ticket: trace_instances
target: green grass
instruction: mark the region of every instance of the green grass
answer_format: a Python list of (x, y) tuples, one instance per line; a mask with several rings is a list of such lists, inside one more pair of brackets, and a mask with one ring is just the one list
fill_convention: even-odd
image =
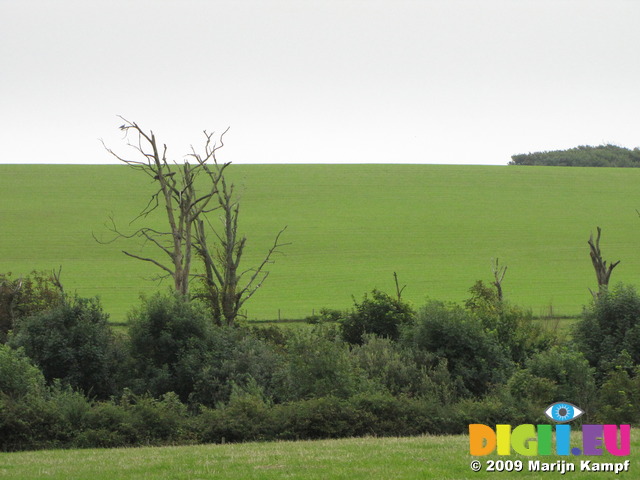
[[(230, 478), (243, 479), (269, 479), (292, 478), (317, 479), (469, 479), (492, 478), (509, 479), (532, 478), (560, 478), (557, 472), (528, 472), (528, 461), (537, 459), (544, 463), (562, 460), (575, 464), (579, 471), (580, 459), (589, 459), (595, 462), (622, 462), (628, 458), (631, 462), (630, 471), (616, 476), (622, 478), (638, 478), (640, 438), (632, 429), (631, 457), (613, 457), (607, 454), (601, 457), (524, 457), (519, 455), (478, 457), (486, 468), (476, 474), (469, 469), (472, 458), (468, 452), (468, 436), (458, 436), (399, 438), (370, 438), (300, 442), (253, 443), (230, 445), (99, 450), (43, 451), (0, 454), (0, 478), (25, 479), (66, 479), (118, 480), (135, 479), (162, 480)], [(487, 459), (522, 460), (525, 466), (522, 472), (491, 473), (486, 471)], [(566, 473), (565, 478), (614, 478), (612, 473), (577, 472)], [(574, 441), (580, 442), (576, 434)]]
[[(282, 240), (293, 242), (271, 268), (271, 276), (246, 307), (249, 319), (302, 318), (323, 307), (346, 308), (372, 288), (394, 291), (393, 272), (398, 272), (401, 284), (408, 284), (403, 296), (418, 306), (428, 298), (460, 302), (468, 297), (468, 288), (478, 279), (491, 280), (491, 259), (498, 257), (509, 268), (503, 285), (508, 300), (532, 309), (534, 315), (543, 315), (551, 304), (556, 315), (577, 315), (590, 299), (588, 289), (596, 286), (586, 241), (597, 226), (603, 227), (602, 249), (606, 260), (623, 260), (612, 274), (612, 282), (636, 282), (640, 269), (639, 240), (640, 224), (635, 208), (640, 208), (640, 169), (408, 165), (233, 165), (230, 171), (242, 197), (241, 225), (248, 237), (247, 266), (259, 259), (281, 227), (289, 226)], [(140, 246), (127, 240), (100, 246), (91, 236), (110, 238), (104, 224), (112, 212), (118, 225), (125, 229), (146, 203), (152, 187), (149, 178), (123, 166), (0, 165), (0, 271), (23, 275), (33, 269), (51, 269), (63, 265), (62, 279), (67, 289), (83, 296), (99, 295), (115, 321), (122, 321), (140, 294), (167, 288), (147, 279), (159, 273), (153, 265), (128, 258), (120, 252), (125, 248), (139, 251)], [(142, 252), (146, 254), (154, 251), (148, 245)]]

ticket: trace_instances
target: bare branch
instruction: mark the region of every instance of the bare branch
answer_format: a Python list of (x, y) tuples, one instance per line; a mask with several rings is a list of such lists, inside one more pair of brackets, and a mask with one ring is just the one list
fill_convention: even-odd
[(152, 263), (168, 273), (169, 275), (173, 276), (174, 272), (164, 265), (155, 260), (151, 258), (142, 257), (128, 252), (123, 250), (122, 253), (133, 258), (144, 261)]

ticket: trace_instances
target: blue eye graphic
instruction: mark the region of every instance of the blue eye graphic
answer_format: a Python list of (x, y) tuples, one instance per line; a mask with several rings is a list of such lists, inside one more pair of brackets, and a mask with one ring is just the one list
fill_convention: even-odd
[(578, 418), (584, 413), (581, 409), (574, 405), (567, 402), (557, 402), (548, 407), (545, 413), (547, 416), (556, 422), (560, 423), (564, 423), (569, 422)]

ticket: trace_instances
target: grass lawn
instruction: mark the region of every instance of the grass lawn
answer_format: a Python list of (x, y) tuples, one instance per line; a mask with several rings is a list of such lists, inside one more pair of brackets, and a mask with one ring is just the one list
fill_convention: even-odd
[[(632, 430), (631, 457), (614, 457), (607, 455), (600, 457), (525, 457), (517, 455), (479, 457), (484, 467), (480, 473), (471, 472), (470, 463), (474, 458), (468, 454), (468, 436), (396, 438), (370, 438), (301, 442), (256, 443), (178, 447), (96, 450), (47, 451), (0, 454), (0, 478), (23, 479), (90, 479), (95, 480), (132, 479), (162, 480), (230, 478), (241, 479), (270, 479), (293, 478), (316, 479), (468, 479), (491, 478), (509, 479), (532, 478), (560, 478), (559, 472), (528, 472), (528, 461), (554, 462), (561, 460), (575, 464), (578, 471), (566, 473), (562, 478), (637, 478), (640, 474), (640, 436)], [(609, 472), (580, 472), (580, 459), (595, 462), (622, 462), (627, 458), (631, 460), (630, 470), (616, 476)], [(486, 465), (489, 460), (523, 460), (522, 472), (486, 472)], [(579, 435), (574, 435), (573, 441), (580, 442)]]
[[(640, 169), (425, 165), (234, 165), (228, 170), (242, 198), (241, 227), (248, 235), (246, 266), (255, 264), (283, 226), (289, 226), (282, 239), (292, 244), (271, 268), (271, 276), (260, 291), (246, 304), (248, 319), (301, 319), (324, 307), (342, 309), (352, 306), (351, 295), (360, 300), (363, 294), (375, 288), (394, 292), (393, 271), (398, 273), (401, 284), (408, 284), (403, 296), (419, 307), (427, 298), (460, 302), (468, 297), (468, 289), (477, 279), (491, 280), (491, 259), (497, 257), (508, 269), (503, 285), (506, 298), (533, 311), (535, 316), (544, 315), (552, 307), (556, 316), (577, 315), (590, 298), (588, 288), (596, 288), (586, 240), (598, 225), (603, 228), (602, 249), (606, 261), (623, 260), (612, 274), (612, 282), (636, 283), (640, 269), (640, 257), (637, 253), (640, 223), (635, 209), (640, 208)], [(99, 295), (114, 321), (123, 321), (140, 294), (166, 288), (148, 279), (159, 273), (155, 266), (126, 257), (120, 252), (125, 248), (144, 255), (155, 252), (151, 247), (123, 240), (102, 246), (93, 240), (92, 232), (107, 241), (110, 233), (105, 226), (111, 213), (120, 228), (135, 230), (141, 223), (128, 224), (146, 204), (152, 189), (151, 179), (122, 165), (102, 166), (51, 165), (0, 165), (0, 271), (20, 274), (63, 266), (62, 279), (68, 291), (85, 296)], [(149, 219), (154, 226), (161, 226), (162, 215)]]

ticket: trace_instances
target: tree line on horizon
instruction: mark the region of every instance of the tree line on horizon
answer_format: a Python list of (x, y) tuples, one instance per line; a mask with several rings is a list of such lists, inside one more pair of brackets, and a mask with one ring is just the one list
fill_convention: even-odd
[(595, 146), (580, 146), (573, 148), (564, 150), (544, 151), (522, 154), (513, 154), (508, 165), (551, 166), (594, 167), (620, 167), (625, 168), (636, 167), (640, 167), (640, 150), (638, 147), (631, 149), (610, 144)]

